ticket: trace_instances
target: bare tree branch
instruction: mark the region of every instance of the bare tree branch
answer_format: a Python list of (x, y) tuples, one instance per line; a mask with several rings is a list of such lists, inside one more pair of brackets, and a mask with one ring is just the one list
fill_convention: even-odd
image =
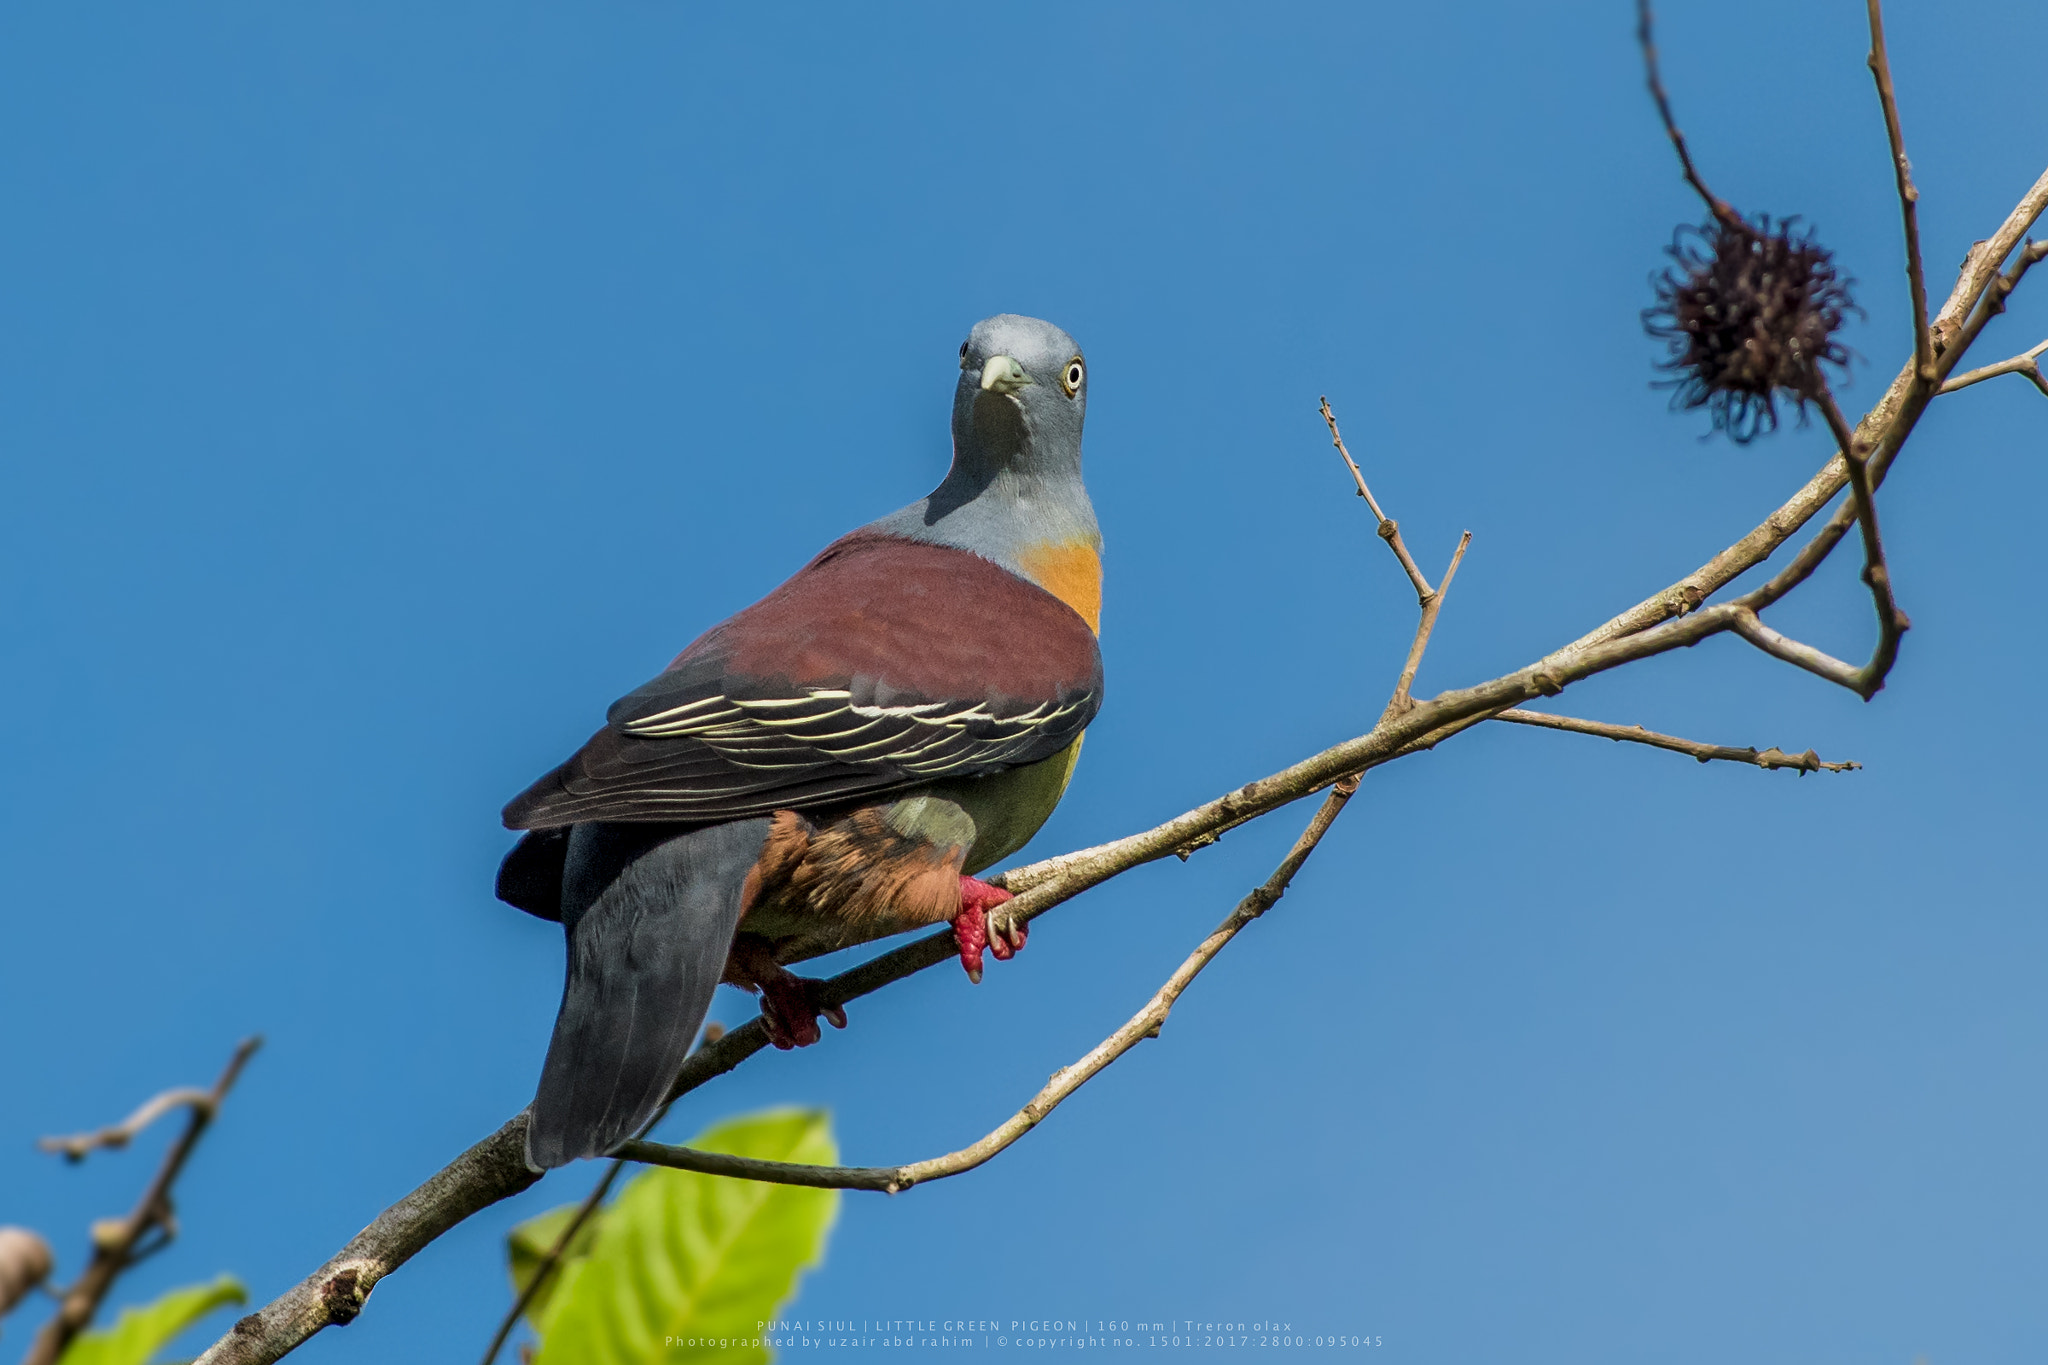
[(350, 1323), (359, 1315), (374, 1285), (444, 1233), (483, 1208), (523, 1191), (541, 1178), (525, 1165), (526, 1116), (523, 1112), (465, 1152), (377, 1218), (317, 1271), (257, 1312), (243, 1317), (199, 1359), (208, 1362), (268, 1362), (277, 1360), (325, 1327)]
[(1902, 215), (1913, 313), (1916, 379), (1931, 389), (1939, 381), (1928, 317), (1928, 303), (1917, 215), (1918, 190), (1914, 184), (1906, 151), (1885, 43), (1880, 0), (1866, 0), (1871, 41), (1868, 63), (1879, 95), (1891, 151)]
[(2048, 352), (2048, 339), (2007, 360), (1973, 370), (1949, 380), (1941, 386), (1939, 393), (1947, 394), (1989, 379), (2012, 373), (2024, 374), (2043, 394), (2048, 394), (2048, 377), (2044, 377), (2039, 359), (2044, 352)]
[[(1534, 698), (1555, 695), (1573, 682), (1725, 632), (1750, 631), (1761, 601), (1778, 580), (1744, 599), (1703, 607), (1705, 597), (1765, 560), (1848, 484), (1848, 466), (1837, 456), (1755, 530), (1682, 580), (1532, 664), (1477, 686), (1440, 693), (1360, 735), (1136, 835), (1046, 860), (993, 878), (1018, 895), (1003, 908), (1026, 921), (1115, 875), (1197, 844), (1209, 836), (1395, 759), (1414, 754)], [(243, 1319), (201, 1358), (203, 1365), (273, 1362), (324, 1327), (354, 1318), (374, 1284), (437, 1236), (478, 1210), (529, 1187), (538, 1177), (523, 1164), (524, 1114), (472, 1148), (377, 1219), (326, 1265), (260, 1311)], [(2005, 260), (2048, 204), (2048, 172), (2044, 172), (1999, 229), (1969, 252), (1950, 297), (1932, 324), (1939, 375), (1952, 371), (1994, 310), (2032, 261), (2024, 258), (2002, 276)], [(1875, 488), (1934, 393), (1917, 380), (1917, 356), (1855, 429)], [(951, 932), (942, 929), (824, 981), (820, 994), (839, 1005), (956, 955)], [(680, 1095), (737, 1066), (767, 1043), (758, 1018), (689, 1058), (671, 1094)], [(1801, 552), (1803, 579), (1856, 519), (1850, 503)]]
[[(94, 1254), (78, 1281), (58, 1294), (58, 1310), (40, 1327), (22, 1365), (54, 1365), (71, 1341), (89, 1325), (118, 1276), (143, 1256), (167, 1243), (174, 1226), (171, 1191), (187, 1160), (247, 1062), (261, 1044), (259, 1036), (241, 1041), (210, 1091), (182, 1090), (167, 1092), (143, 1106), (123, 1124), (83, 1138), (44, 1140), (43, 1149), (62, 1152), (74, 1161), (96, 1146), (121, 1146), (157, 1115), (183, 1104), (191, 1109), (185, 1129), (172, 1143), (150, 1184), (127, 1217), (94, 1225)], [(159, 1234), (159, 1241), (143, 1247), (143, 1237), (153, 1232)]]
[(1158, 1037), (1177, 999), (1238, 932), (1275, 905), (1357, 788), (1357, 778), (1347, 778), (1336, 783), (1284, 859), (1265, 883), (1249, 892), (1130, 1020), (1070, 1066), (1060, 1068), (1030, 1101), (977, 1143), (939, 1157), (892, 1167), (836, 1167), (759, 1160), (643, 1141), (628, 1142), (618, 1154), (627, 1160), (737, 1178), (823, 1188), (867, 1190), (896, 1194), (917, 1185), (963, 1173), (986, 1163), (1029, 1132), (1066, 1098), (1143, 1040)]
[(1800, 755), (1788, 754), (1776, 747), (1760, 751), (1752, 747), (1742, 748), (1698, 742), (1647, 730), (1640, 725), (1625, 726), (1515, 708), (1493, 715), (1492, 720), (1604, 738), (1617, 742), (1631, 742), (1688, 755), (1703, 764), (1712, 761), (1738, 762), (1768, 770), (1789, 769), (1800, 773), (1824, 771), (1835, 772), (1858, 770), (1863, 766), (1856, 762), (1825, 762), (1811, 749)]

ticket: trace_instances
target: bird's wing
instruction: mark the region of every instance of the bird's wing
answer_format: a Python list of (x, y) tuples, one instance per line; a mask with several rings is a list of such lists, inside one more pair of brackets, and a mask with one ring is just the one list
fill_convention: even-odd
[(503, 815), (509, 829), (549, 828), (588, 820), (718, 822), (905, 789), (943, 778), (979, 776), (1049, 758), (1073, 742), (1101, 706), (1103, 673), (1095, 634), (1074, 610), (1036, 585), (971, 552), (859, 531), (837, 542), (768, 597), (703, 635), (659, 676), (612, 706), (606, 726), (573, 757), (509, 803)]

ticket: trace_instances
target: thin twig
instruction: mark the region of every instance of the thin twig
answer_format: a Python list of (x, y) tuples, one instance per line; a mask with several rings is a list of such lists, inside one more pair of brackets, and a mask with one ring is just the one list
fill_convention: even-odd
[[(1848, 482), (1844, 462), (1835, 457), (1759, 526), (1696, 570), (1530, 665), (1476, 687), (1447, 691), (1358, 736), (1144, 831), (1103, 845), (1064, 854), (993, 877), (1018, 894), (1028, 919), (1108, 879), (1322, 789), (1338, 779), (1423, 751), (1524, 701), (1556, 694), (1572, 682), (1738, 628), (1746, 608), (1738, 601), (1703, 607), (1706, 597), (1764, 560), (1830, 503)], [(269, 1365), (327, 1326), (353, 1320), (374, 1284), (475, 1212), (530, 1187), (538, 1177), (524, 1163), (525, 1116), (512, 1118), (378, 1216), (329, 1260), (213, 1344), (200, 1365)], [(1974, 311), (1986, 299), (2006, 259), (2048, 205), (2048, 171), (2044, 171), (1992, 235), (1971, 250), (1935, 326), (1943, 369), (1953, 368), (1982, 326)], [(957, 956), (950, 930), (941, 929), (830, 979), (821, 990), (840, 1004)], [(1911, 360), (1858, 428), (1873, 445), (1872, 474), (1876, 484), (1932, 394), (1916, 383)], [(766, 1033), (754, 1019), (688, 1059), (672, 1095), (696, 1088), (766, 1047)]]
[[(614, 1159), (605, 1174), (586, 1196), (568, 1224), (543, 1255), (500, 1323), (479, 1365), (492, 1365), (519, 1320), (557, 1269), (571, 1244), (608, 1195), (624, 1166), (623, 1159)], [(714, 1021), (705, 1025), (697, 1051), (716, 1043), (727, 1032), (722, 1024)], [(643, 1138), (665, 1119), (673, 1102), (672, 1098), (662, 1104), (641, 1128), (637, 1136)]]
[[(516, 1325), (560, 1263), (569, 1246), (606, 1198), (625, 1164), (624, 1159), (613, 1159), (603, 1176), (585, 1198), (570, 1221), (544, 1255), (500, 1323), (481, 1361), (481, 1365), (492, 1365)], [(668, 1112), (665, 1104), (655, 1122)], [(643, 1133), (652, 1127), (651, 1123), (642, 1129)]]
[(94, 1149), (123, 1149), (141, 1132), (165, 1114), (178, 1107), (191, 1107), (195, 1112), (212, 1106), (213, 1098), (211, 1092), (193, 1087), (182, 1087), (163, 1092), (147, 1101), (121, 1123), (92, 1132), (73, 1135), (38, 1138), (37, 1147), (42, 1151), (62, 1155), (68, 1161), (79, 1162)]
[(1908, 273), (1913, 306), (1914, 342), (1917, 377), (1921, 384), (1931, 388), (1939, 382), (1928, 312), (1928, 301), (1917, 216), (1918, 191), (1913, 181), (1904, 142), (1884, 36), (1881, 0), (1866, 0), (1871, 44), (1868, 61), (1881, 103), (1894, 166), (1896, 186), (1903, 219)]
[(1401, 537), (1398, 524), (1383, 512), (1364, 480), (1360, 467), (1351, 455), (1341, 436), (1335, 417), (1326, 397), (1320, 402), (1320, 410), (1330, 430), (1334, 444), (1353, 476), (1360, 496), (1364, 498), (1377, 521), (1377, 533), (1389, 544), (1417, 591), (1419, 604), (1426, 606), (1436, 592), (1423, 575)]
[(1345, 778), (1333, 787), (1289, 852), (1266, 882), (1249, 893), (1130, 1020), (1069, 1067), (1062, 1067), (1027, 1104), (976, 1143), (939, 1157), (892, 1167), (836, 1167), (765, 1161), (643, 1141), (628, 1142), (618, 1153), (627, 1160), (744, 1179), (822, 1188), (869, 1190), (895, 1194), (919, 1184), (964, 1173), (987, 1162), (1028, 1133), (1066, 1098), (1143, 1040), (1158, 1037), (1176, 1000), (1237, 933), (1281, 899), (1292, 880), (1358, 787), (1357, 778)]
[(1743, 220), (1728, 203), (1712, 193), (1699, 175), (1685, 139), (1675, 122), (1670, 102), (1661, 82), (1657, 52), (1653, 39), (1653, 17), (1649, 0), (1638, 0), (1638, 38), (1645, 64), (1648, 84), (1664, 127), (1680, 161), (1685, 179), (1706, 204), (1715, 219), (1732, 228), (1744, 228)]
[(1712, 761), (1740, 762), (1767, 770), (1790, 769), (1800, 773), (1824, 771), (1839, 772), (1861, 769), (1860, 762), (1823, 762), (1812, 749), (1797, 755), (1788, 754), (1776, 747), (1760, 751), (1753, 747), (1741, 748), (1698, 742), (1647, 730), (1640, 725), (1625, 726), (1512, 707), (1491, 717), (1495, 720), (1604, 738), (1618, 742), (1631, 742), (1688, 755), (1703, 764)]
[(1737, 634), (1765, 652), (1852, 691), (1861, 692), (1865, 670), (1857, 668), (1803, 643), (1785, 636), (1765, 625), (1753, 611), (1735, 604), (1728, 604), (1737, 608), (1730, 628)]
[[(246, 1063), (263, 1041), (258, 1036), (241, 1041), (211, 1089), (192, 1102), (186, 1127), (170, 1147), (154, 1177), (128, 1217), (95, 1228), (93, 1257), (77, 1281), (61, 1293), (58, 1308), (39, 1330), (22, 1365), (54, 1365), (71, 1341), (88, 1326), (118, 1276), (143, 1255), (163, 1244), (139, 1250), (144, 1235), (155, 1231), (167, 1241), (173, 1230), (171, 1190), (189, 1156)], [(62, 1145), (50, 1150), (71, 1152)]]
[(1423, 600), (1419, 622), (1395, 690), (1388, 704), (1388, 712), (1404, 711), (1412, 707), (1411, 688), (1445, 598), (1472, 537), (1471, 531), (1464, 531), (1448, 565), (1439, 588)]
[(1970, 371), (1945, 382), (1938, 392), (1947, 394), (2002, 375), (2013, 373), (2023, 374), (2045, 393), (2048, 393), (2048, 379), (2044, 377), (2039, 357), (2048, 350), (2047, 339), (2028, 350), (2006, 360)]
[(1903, 632), (1910, 628), (1910, 620), (1897, 606), (1882, 545), (1869, 463), (1830, 390), (1822, 387), (1817, 402), (1842, 451), (1849, 470), (1851, 493), (1864, 545), (1866, 562), (1861, 576), (1871, 592), (1879, 624), (1879, 639), (1869, 663), (1859, 672), (1854, 688), (1867, 701), (1881, 689), (1896, 659)]

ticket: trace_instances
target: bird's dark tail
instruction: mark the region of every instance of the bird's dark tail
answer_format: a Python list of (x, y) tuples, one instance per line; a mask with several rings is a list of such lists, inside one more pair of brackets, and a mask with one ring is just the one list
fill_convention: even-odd
[(740, 917), (742, 887), (767, 835), (768, 820), (757, 818), (677, 833), (673, 827), (612, 823), (580, 824), (570, 836), (560, 899), (568, 942), (567, 977), (560, 1011), (527, 1127), (527, 1162), (542, 1171), (582, 1157), (603, 1155), (638, 1132), (664, 1100), (707, 1013)]

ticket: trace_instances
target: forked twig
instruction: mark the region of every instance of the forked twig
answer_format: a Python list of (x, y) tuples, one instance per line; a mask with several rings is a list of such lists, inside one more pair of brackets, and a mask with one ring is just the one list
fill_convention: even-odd
[[(22, 1365), (55, 1365), (71, 1341), (88, 1326), (120, 1273), (168, 1241), (173, 1225), (170, 1192), (186, 1161), (246, 1063), (261, 1044), (260, 1036), (242, 1041), (211, 1088), (203, 1092), (171, 1091), (144, 1106), (125, 1123), (81, 1139), (55, 1139), (44, 1147), (76, 1160), (94, 1146), (120, 1146), (128, 1137), (112, 1143), (97, 1139), (133, 1125), (161, 1101), (157, 1114), (184, 1103), (191, 1109), (186, 1128), (172, 1143), (150, 1184), (127, 1217), (95, 1226), (93, 1257), (74, 1285), (58, 1293), (59, 1306), (35, 1336)], [(145, 1245), (143, 1239), (150, 1233), (159, 1233), (158, 1241)]]
[(1856, 680), (1850, 686), (1867, 701), (1882, 687), (1896, 659), (1903, 632), (1910, 628), (1910, 620), (1896, 604), (1880, 535), (1869, 461), (1830, 391), (1823, 387), (1817, 402), (1847, 462), (1854, 514), (1861, 529), (1866, 561), (1861, 576), (1871, 592), (1879, 624), (1879, 639), (1868, 664), (1856, 673)]
[(1387, 713), (1392, 714), (1412, 708), (1411, 688), (1445, 598), (1472, 537), (1471, 531), (1464, 531), (1444, 574), (1440, 587), (1422, 602), (1419, 622), (1395, 690), (1388, 704)]

